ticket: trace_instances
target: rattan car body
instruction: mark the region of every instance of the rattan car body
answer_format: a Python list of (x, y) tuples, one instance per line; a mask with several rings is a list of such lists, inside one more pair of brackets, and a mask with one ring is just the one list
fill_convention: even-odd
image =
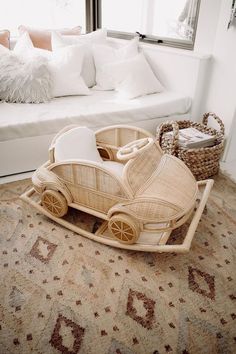
[[(168, 233), (185, 223), (191, 216), (195, 207), (198, 190), (198, 184), (190, 171), (180, 159), (163, 153), (158, 144), (149, 133), (139, 128), (123, 126), (113, 126), (102, 129), (94, 133), (86, 127), (69, 126), (62, 130), (54, 139), (49, 150), (50, 161), (36, 170), (32, 177), (33, 187), (40, 197), (40, 204), (44, 211), (55, 219), (63, 218), (71, 207), (96, 216), (106, 221), (111, 240), (116, 240), (115, 246), (124, 245), (131, 247), (137, 243), (141, 232), (160, 233)], [(104, 239), (100, 237), (99, 241), (105, 243)]]

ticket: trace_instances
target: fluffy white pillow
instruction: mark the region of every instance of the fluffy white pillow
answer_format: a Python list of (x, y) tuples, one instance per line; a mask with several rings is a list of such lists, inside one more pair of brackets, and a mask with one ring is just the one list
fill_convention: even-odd
[(51, 36), (52, 40), (52, 47), (53, 51), (65, 46), (78, 44), (81, 45), (85, 45), (85, 52), (83, 65), (81, 74), (87, 86), (91, 87), (95, 85), (95, 68), (92, 51), (92, 45), (96, 43), (97, 44), (106, 44), (107, 30), (105, 29), (101, 29), (84, 35), (76, 35), (78, 36), (72, 35), (73, 36), (68, 35), (64, 36), (57, 32), (53, 31)]
[(141, 53), (136, 56), (132, 58), (122, 61), (115, 63), (107, 64), (105, 69), (107, 74), (110, 78), (119, 94), (123, 98), (130, 99), (145, 95), (163, 91), (163, 87), (159, 81), (154, 74), (143, 53)]
[(42, 57), (35, 61), (24, 59), (13, 52), (8, 50), (3, 52), (1, 49), (0, 62), (0, 100), (8, 102), (21, 103), (38, 103), (45, 102), (51, 99), (52, 80), (46, 59)]
[(110, 73), (107, 70), (107, 64), (114, 64), (123, 60), (136, 56), (138, 53), (138, 43), (139, 39), (140, 38), (136, 37), (127, 44), (117, 49), (107, 45), (93, 45), (93, 52), (96, 70), (96, 81), (97, 85), (93, 89), (102, 90), (112, 90), (115, 88), (113, 82), (110, 77)]
[(14, 52), (23, 57), (25, 57), (32, 61), (37, 61), (39, 57), (43, 57), (47, 59), (49, 68), (52, 78), (52, 91), (53, 97), (67, 96), (72, 95), (89, 95), (90, 92), (83, 79), (81, 73), (85, 50), (84, 45), (74, 45), (62, 48), (60, 48), (53, 52), (47, 50), (36, 48), (33, 45), (28, 33), (24, 33), (15, 45)]

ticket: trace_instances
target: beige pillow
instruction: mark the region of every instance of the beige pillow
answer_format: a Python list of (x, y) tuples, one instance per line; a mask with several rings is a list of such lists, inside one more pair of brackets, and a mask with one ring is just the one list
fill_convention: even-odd
[(0, 44), (9, 49), (10, 47), (10, 32), (7, 30), (0, 30)]
[[(39, 29), (28, 27), (22, 25), (18, 27), (19, 33), (22, 34), (26, 32), (28, 32), (34, 46), (35, 47), (48, 50), (52, 50), (51, 43), (51, 29)], [(58, 32), (64, 35), (77, 35), (81, 34), (81, 26), (79, 26), (69, 29), (57, 29)]]

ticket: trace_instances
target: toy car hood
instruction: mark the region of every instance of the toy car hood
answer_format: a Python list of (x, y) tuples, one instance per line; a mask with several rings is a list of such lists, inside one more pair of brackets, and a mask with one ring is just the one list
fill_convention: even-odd
[(190, 171), (181, 160), (170, 155), (165, 154), (161, 158), (157, 168), (145, 182), (136, 192), (133, 200), (126, 203), (121, 203), (120, 208), (122, 205), (123, 212), (133, 215), (136, 219), (140, 219), (147, 222), (155, 222), (157, 219), (160, 222), (168, 222), (182, 217), (192, 210), (195, 204), (197, 191), (198, 190), (196, 180)]

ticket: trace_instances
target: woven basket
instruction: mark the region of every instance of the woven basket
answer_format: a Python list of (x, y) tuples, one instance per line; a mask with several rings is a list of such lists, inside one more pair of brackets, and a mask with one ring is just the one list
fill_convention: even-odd
[[(213, 113), (210, 112), (203, 115), (202, 123), (193, 122), (188, 120), (180, 121), (166, 122), (160, 125), (157, 129), (157, 139), (163, 151), (166, 153), (174, 155), (181, 159), (190, 169), (197, 180), (202, 180), (211, 177), (217, 173), (219, 169), (219, 163), (220, 157), (223, 151), (224, 143), (224, 131), (225, 133), (224, 125), (220, 118)], [(179, 146), (178, 142), (179, 138), (179, 129), (182, 129), (192, 127), (197, 129), (202, 132), (216, 136), (215, 145), (210, 147), (187, 149)], [(216, 120), (220, 127), (219, 131), (207, 126), (210, 115)], [(167, 137), (165, 133), (173, 130), (173, 137)]]

